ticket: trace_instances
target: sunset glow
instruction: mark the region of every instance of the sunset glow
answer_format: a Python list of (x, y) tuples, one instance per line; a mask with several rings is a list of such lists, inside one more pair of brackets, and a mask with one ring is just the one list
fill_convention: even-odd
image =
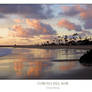
[(7, 5), (8, 4), (4, 5), (0, 5), (0, 44), (3, 45), (23, 44), (29, 44), (27, 45), (42, 43), (48, 40), (53, 41), (51, 40), (57, 36), (70, 35), (74, 33), (82, 34), (83, 35), (85, 34), (90, 36), (91, 34), (92, 36), (92, 15), (91, 8), (92, 10), (92, 5), (44, 5), (46, 4), (39, 5), (41, 4), (35, 5), (19, 5), (21, 4), (15, 5), (17, 4), (11, 5)]

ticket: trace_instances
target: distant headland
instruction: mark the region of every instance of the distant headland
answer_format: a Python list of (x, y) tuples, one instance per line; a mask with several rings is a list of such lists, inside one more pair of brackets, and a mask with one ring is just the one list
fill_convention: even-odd
[(73, 45), (69, 46), (63, 46), (65, 45), (61, 46), (55, 45), (51, 46), (47, 46), (35, 45), (15, 45), (17, 46), (13, 45), (0, 45), (0, 47), (8, 47), (21, 48), (32, 48), (45, 49), (92, 49), (92, 46), (88, 45), (83, 45), (85, 46), (80, 45), (74, 46)]

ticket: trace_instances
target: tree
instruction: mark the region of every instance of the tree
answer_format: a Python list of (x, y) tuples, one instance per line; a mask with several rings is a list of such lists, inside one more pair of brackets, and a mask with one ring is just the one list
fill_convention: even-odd
[(47, 41), (47, 45), (49, 45), (49, 41)]
[(68, 40), (68, 36), (66, 35), (64, 36), (65, 44), (67, 44)]

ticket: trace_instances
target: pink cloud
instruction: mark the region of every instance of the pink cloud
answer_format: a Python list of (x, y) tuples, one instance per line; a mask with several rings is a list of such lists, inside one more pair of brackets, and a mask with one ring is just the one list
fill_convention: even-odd
[[(31, 38), (35, 36), (40, 36), (40, 35), (55, 35), (56, 34), (56, 31), (49, 24), (41, 23), (40, 21), (35, 19), (34, 20), (26, 19), (26, 21), (25, 21), (26, 23), (25, 23), (28, 26), (24, 27), (23, 25), (20, 24), (15, 24), (15, 25), (13, 25), (12, 29), (13, 31), (10, 32), (9, 35), (11, 35), (11, 36), (17, 36), (17, 37), (29, 37)], [(29, 26), (29, 27), (28, 27)]]
[(14, 19), (14, 22), (17, 23), (21, 23), (23, 21), (19, 19)]
[(80, 18), (84, 23), (83, 27), (86, 29), (92, 29), (92, 5), (72, 5), (74, 6), (70, 5), (72, 6), (67, 6), (61, 7), (63, 11), (62, 14), (62, 15), (66, 16), (73, 17), (77, 16), (80, 17)]
[(72, 30), (81, 31), (81, 29), (80, 25), (76, 25), (73, 23), (72, 23), (69, 21), (65, 19), (61, 19), (58, 23), (58, 26), (62, 28), (67, 28), (65, 29)]
[(58, 22), (58, 26), (66, 28), (69, 30), (74, 30), (75, 28), (74, 24), (65, 19), (63, 19)]

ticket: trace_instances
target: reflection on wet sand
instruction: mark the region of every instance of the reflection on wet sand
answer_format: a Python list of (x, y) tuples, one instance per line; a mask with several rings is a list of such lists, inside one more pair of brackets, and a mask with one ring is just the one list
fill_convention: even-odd
[(81, 63), (81, 62), (79, 63), (85, 67), (91, 67), (92, 66), (92, 62), (91, 64), (87, 63)]
[[(25, 52), (22, 53), (18, 56), (16, 58), (14, 62), (14, 70), (16, 73), (17, 78), (18, 76), (26, 76), (30, 77), (34, 76), (32, 77), (37, 77), (41, 76), (41, 74), (43, 71), (43, 69), (48, 67), (48, 65), (50, 65), (50, 61), (49, 64), (47, 62), (44, 62), (44, 59), (43, 61), (39, 61), (35, 59), (38, 58), (39, 55), (40, 60), (42, 58), (46, 59), (44, 58), (49, 58), (52, 56), (50, 55), (51, 53), (52, 52), (48, 51), (49, 52), (47, 55), (47, 51), (43, 50), (42, 49), (39, 53), (39, 49), (37, 50), (33, 49), (30, 53), (29, 50), (27, 56), (26, 54), (22, 54)], [(26, 63), (27, 63), (27, 67), (25, 71), (26, 72), (25, 75), (24, 74), (23, 75), (24, 71), (23, 69), (24, 69), (26, 65), (23, 64)], [(32, 57), (36, 58), (32, 61), (31, 58)]]
[(22, 62), (17, 63), (19, 62), (15, 62), (14, 65), (14, 69), (16, 73), (17, 77), (18, 76), (22, 75), (22, 71), (21, 71), (23, 67), (23, 66)]
[(37, 62), (30, 62), (29, 64), (30, 66), (28, 70), (27, 71), (27, 76), (38, 76), (39, 77), (43, 67), (42, 64), (43, 63), (39, 61)]
[[(51, 57), (55, 57), (55, 56), (54, 52), (53, 54), (51, 50), (47, 49), (48, 50), (44, 49), (46, 50), (42, 49), (34, 49), (30, 50), (30, 53), (29, 53), (31, 57), (34, 57), (36, 59), (42, 59), (43, 61), (46, 60), (53, 58)], [(43, 58), (44, 58), (44, 59), (43, 60)]]
[(69, 70), (75, 67), (76, 66), (76, 62), (74, 61), (72, 62), (68, 62), (64, 65), (63, 63), (63, 67), (61, 64), (60, 69), (60, 70), (64, 71)]
[(56, 60), (61, 59), (59, 60), (68, 59), (78, 59), (81, 53), (82, 55), (83, 53), (77, 50), (69, 50), (59, 49), (55, 50), (39, 49), (19, 48), (12, 48), (12, 54), (8, 54), (7, 56), (4, 56), (0, 58), (0, 78), (2, 78), (2, 76), (6, 78), (10, 78), (15, 79), (15, 78), (20, 79), (33, 79), (34, 77), (34, 79), (38, 78), (36, 79), (47, 78), (51, 78), (53, 79), (56, 75), (61, 77), (61, 75), (65, 74), (63, 73), (69, 74), (71, 70), (75, 70), (76, 66), (77, 68), (82, 67), (78, 65), (80, 64), (81, 66), (81, 64), (77, 62), (79, 61), (68, 61), (62, 62), (64, 61), (57, 62), (53, 62), (53, 60)]
[[(30, 61), (30, 59), (29, 59), (24, 56), (20, 56), (18, 59), (18, 56), (14, 63), (14, 70), (16, 73), (17, 78), (18, 77), (22, 76), (26, 77), (24, 76), (29, 77), (31, 78), (32, 77), (40, 77), (44, 69), (48, 67), (50, 64), (51, 66), (51, 64), (47, 62), (37, 61)], [(26, 67), (24, 66), (27, 66), (25, 73), (26, 72), (24, 75), (24, 70), (22, 70)], [(27, 63), (27, 65), (24, 65), (24, 63)]]
[(29, 67), (30, 66), (27, 71), (27, 76), (30, 77), (37, 77), (44, 76), (41, 74), (43, 74), (45, 69), (47, 69), (50, 65), (51, 67), (51, 64), (47, 62), (46, 64), (46, 62), (36, 61), (35, 62), (33, 61), (29, 63)]
[(21, 76), (22, 74), (22, 70), (24, 66), (23, 63), (25, 61), (25, 57), (24, 59), (21, 55), (18, 60), (17, 58), (17, 60), (14, 62), (14, 69), (16, 73), (16, 76)]

